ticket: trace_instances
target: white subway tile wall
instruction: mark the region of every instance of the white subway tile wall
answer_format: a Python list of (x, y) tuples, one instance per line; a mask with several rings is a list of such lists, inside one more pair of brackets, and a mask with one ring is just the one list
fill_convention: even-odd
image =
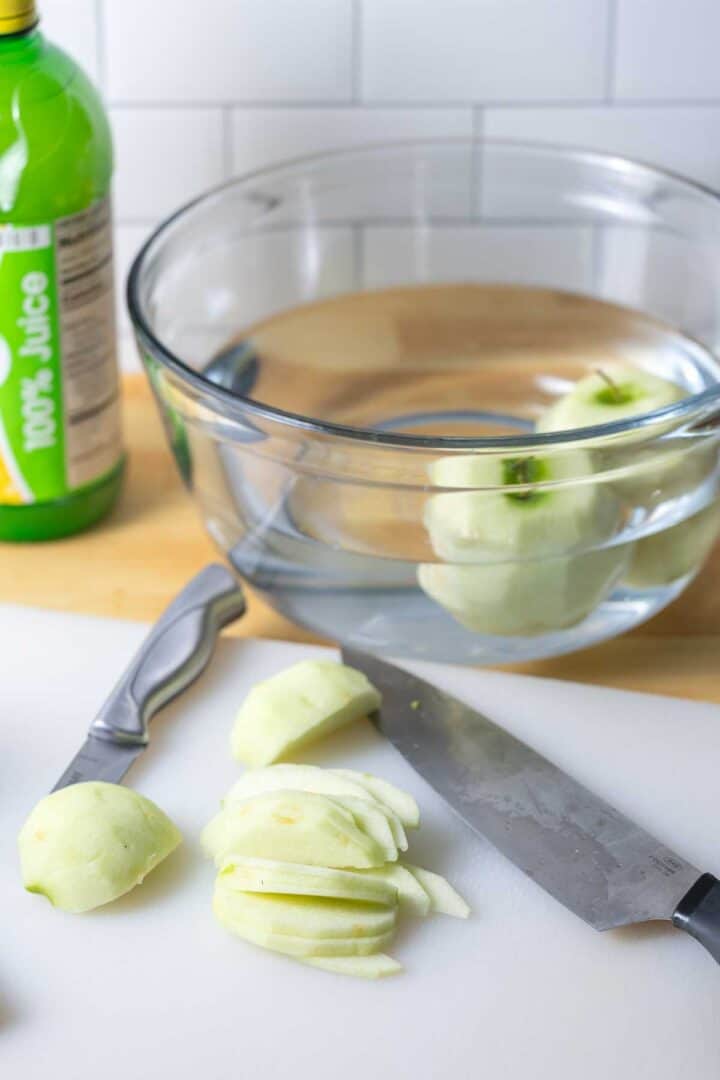
[(716, 98), (720, 95), (720, 66), (717, 62), (717, 49), (720, 38), (720, 3), (716, 0), (618, 0), (615, 91), (619, 98), (633, 100), (678, 100)]
[(205, 107), (188, 109), (110, 107), (110, 115), (114, 138), (117, 163), (114, 188), (116, 215), (120, 221), (153, 221), (168, 215), (194, 194), (219, 183), (226, 177), (222, 112)]
[[(720, 35), (720, 0), (221, 0), (40, 0), (47, 36), (76, 57), (105, 95), (115, 135), (117, 162), (115, 196), (119, 323), (123, 364), (132, 364), (128, 322), (124, 312), (124, 278), (135, 251), (154, 224), (169, 211), (218, 181), (280, 160), (333, 147), (426, 136), (483, 134), (577, 144), (634, 156), (687, 174), (720, 189), (720, 69), (715, 56)], [(379, 281), (400, 276), (404, 248), (390, 246), (381, 229), (365, 239), (369, 278)], [(558, 278), (581, 270), (572, 260), (585, 257), (583, 244), (558, 251)], [(541, 253), (548, 240), (538, 231), (529, 246)], [(498, 241), (487, 233), (488, 254)]]
[(193, 3), (183, 0), (104, 0), (104, 18), (107, 91), (111, 100), (184, 103), (191, 100), (207, 103), (243, 101), (348, 101), (352, 93), (352, 0), (205, 0)]
[(473, 111), (471, 107), (458, 108), (368, 108), (351, 106), (342, 108), (252, 109), (238, 107), (233, 110), (232, 137), (232, 163), (234, 171), (239, 174), (280, 161), (333, 148), (344, 148), (370, 143), (379, 143), (402, 139), (461, 136), (470, 137), (473, 132)]
[(720, 99), (717, 105), (686, 105), (534, 108), (489, 108), (485, 110), (484, 133), (490, 137), (529, 138), (556, 144), (582, 146), (633, 157), (649, 163), (659, 164), (714, 187), (720, 187)]
[(52, 42), (71, 54), (82, 66), (86, 74), (96, 83), (100, 80), (99, 53), (99, 31), (96, 0), (46, 0), (42, 6), (42, 30)]
[(609, 0), (407, 0), (362, 0), (361, 45), (362, 95), (372, 101), (434, 101), (559, 99), (601, 100), (604, 90), (605, 50)]
[(591, 229), (582, 227), (550, 228), (539, 226), (440, 226), (426, 232), (395, 226), (369, 226), (364, 231), (363, 244), (364, 285), (371, 289), (411, 283), (454, 281), (466, 278), (491, 283), (540, 284), (576, 290), (590, 284), (592, 265), (593, 238)]

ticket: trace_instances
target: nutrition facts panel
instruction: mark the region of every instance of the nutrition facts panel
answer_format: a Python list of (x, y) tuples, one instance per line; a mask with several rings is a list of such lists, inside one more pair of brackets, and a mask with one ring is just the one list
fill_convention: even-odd
[(55, 225), (57, 290), (61, 339), (67, 482), (71, 489), (85, 484), (111, 469), (119, 460), (121, 449), (118, 370), (115, 353), (115, 321), (110, 200), (105, 199), (81, 213), (57, 221)]

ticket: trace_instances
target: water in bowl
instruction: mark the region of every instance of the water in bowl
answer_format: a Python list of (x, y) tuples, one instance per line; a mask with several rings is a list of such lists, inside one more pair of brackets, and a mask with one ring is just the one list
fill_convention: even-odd
[[(310, 443), (291, 461), (250, 427), (242, 438), (225, 439), (200, 471), (204, 485), (197, 491), (212, 534), (243, 577), (283, 614), (319, 633), (388, 654), (484, 663), (531, 659), (574, 650), (615, 635), (652, 616), (680, 593), (701, 565), (717, 533), (715, 444), (712, 432), (687, 453), (702, 469), (683, 470), (692, 480), (649, 491), (621, 488), (622, 516), (615, 533), (568, 557), (482, 556), (476, 568), (418, 570), (440, 565), (423, 520), (428, 496), (417, 484), (379, 484), (367, 449), (354, 442)], [(693, 340), (636, 311), (565, 292), (522, 287), (460, 284), (403, 288), (347, 295), (289, 310), (245, 329), (205, 369), (214, 380), (256, 401), (335, 424), (416, 435), (469, 436), (528, 434), (545, 408), (591, 370), (618, 362), (647, 369), (696, 393), (720, 378), (716, 359)], [(358, 477), (358, 453), (367, 455), (367, 475)]]

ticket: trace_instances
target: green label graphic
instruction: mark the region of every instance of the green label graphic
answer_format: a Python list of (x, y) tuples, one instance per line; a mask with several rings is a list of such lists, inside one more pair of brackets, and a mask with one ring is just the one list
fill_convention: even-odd
[(58, 219), (51, 225), (0, 225), (0, 505), (50, 501), (86, 486), (116, 467), (121, 455), (118, 376), (115, 353), (111, 214), (107, 197), (72, 216)]
[(64, 434), (59, 320), (54, 251), (51, 227), (18, 228), (0, 226), (0, 503), (26, 503), (58, 497), (67, 491)]

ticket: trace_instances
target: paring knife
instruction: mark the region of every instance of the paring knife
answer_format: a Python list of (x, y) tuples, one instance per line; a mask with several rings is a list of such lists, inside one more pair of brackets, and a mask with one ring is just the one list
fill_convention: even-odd
[(57, 790), (75, 783), (91, 780), (119, 782), (149, 742), (149, 722), (153, 715), (197, 678), (209, 663), (220, 629), (244, 614), (246, 607), (243, 593), (232, 574), (219, 564), (211, 564), (197, 574), (163, 613), (91, 725), (86, 741), (52, 790)]
[(720, 882), (709, 873), (703, 873), (516, 738), (472, 708), (408, 672), (351, 648), (342, 648), (343, 662), (364, 672), (382, 694), (382, 706), (374, 718), (378, 728), (447, 803), (474, 830), (487, 838), (494, 846), (548, 892), (597, 931), (653, 920), (667, 920), (699, 941), (720, 963)]

